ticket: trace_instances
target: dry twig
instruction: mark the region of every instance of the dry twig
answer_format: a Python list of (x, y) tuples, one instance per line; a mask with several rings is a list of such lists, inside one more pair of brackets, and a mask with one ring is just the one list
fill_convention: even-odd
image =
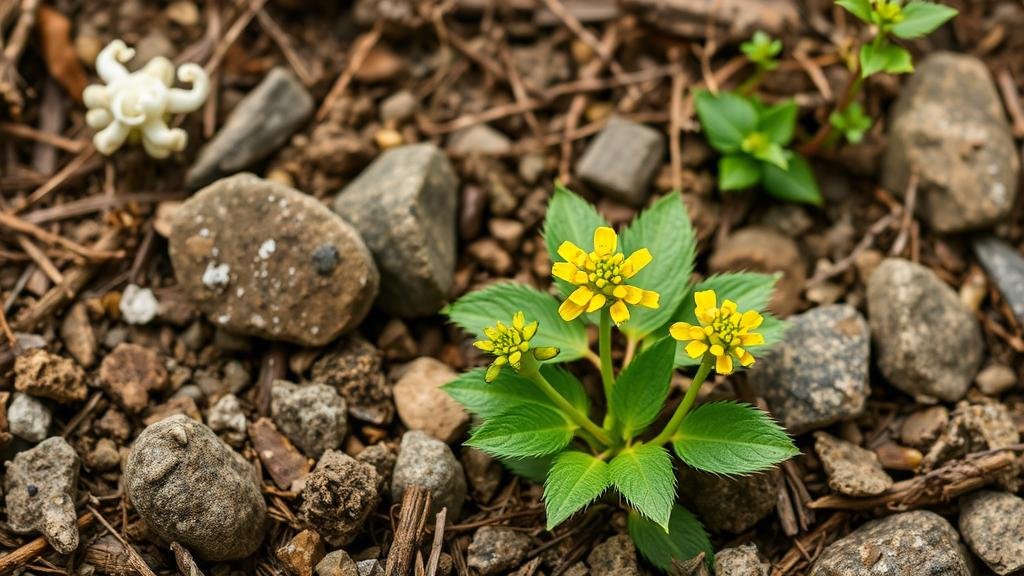
[(431, 498), (429, 491), (417, 484), (412, 484), (406, 490), (403, 497), (398, 525), (394, 527), (394, 539), (387, 557), (385, 576), (407, 576), (415, 553), (419, 547), (423, 533), (430, 506)]

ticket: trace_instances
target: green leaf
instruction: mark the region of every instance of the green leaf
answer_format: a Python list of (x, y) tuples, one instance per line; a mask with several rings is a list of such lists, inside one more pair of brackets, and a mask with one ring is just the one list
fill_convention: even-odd
[(823, 201), (817, 183), (809, 165), (803, 157), (793, 152), (789, 160), (788, 170), (783, 170), (774, 165), (766, 163), (763, 166), (763, 185), (770, 194), (783, 200), (814, 205), (821, 205)]
[(755, 152), (753, 157), (765, 163), (770, 164), (782, 170), (788, 170), (788, 160), (792, 153), (785, 150), (777, 143), (772, 142), (767, 146), (762, 149)]
[(507, 458), (499, 459), (499, 462), (515, 475), (522, 477), (538, 484), (543, 484), (553, 463), (553, 456), (550, 455), (546, 456), (525, 458)]
[[(593, 236), (596, 228), (609, 225), (606, 221), (588, 201), (556, 182), (554, 195), (548, 206), (543, 229), (543, 234), (551, 262), (563, 261), (557, 254), (558, 247), (567, 239), (586, 251), (593, 249)], [(560, 279), (554, 279), (562, 294), (566, 296), (576, 288), (570, 284)]]
[(745, 137), (757, 127), (757, 111), (752, 103), (738, 94), (727, 92), (721, 92), (716, 96), (705, 90), (696, 94), (696, 111), (703, 129), (711, 146), (722, 153), (730, 153), (738, 151)]
[(959, 13), (956, 9), (941, 4), (919, 1), (912, 1), (902, 7), (903, 20), (895, 24), (890, 28), (890, 32), (899, 38), (908, 39), (918, 38), (930, 33)]
[(484, 328), (492, 326), (499, 320), (508, 324), (516, 311), (523, 311), (527, 321), (539, 321), (537, 333), (531, 341), (531, 347), (553, 346), (560, 350), (560, 354), (554, 357), (550, 362), (567, 362), (584, 356), (589, 349), (585, 326), (581, 320), (569, 322), (562, 320), (557, 311), (559, 305), (556, 299), (550, 295), (525, 285), (511, 282), (499, 282), (482, 289), (468, 293), (447, 307), (444, 312), (452, 322), (478, 338), (485, 339)]
[(673, 372), (676, 343), (671, 337), (664, 337), (640, 353), (619, 376), (612, 391), (610, 401), (610, 409), (621, 429), (623, 439), (629, 440), (641, 432), (654, 421), (663, 406), (668, 393)]
[(591, 455), (576, 451), (566, 451), (555, 457), (544, 485), (544, 498), (547, 515), (547, 529), (551, 530), (601, 495), (610, 484), (607, 463)]
[(882, 71), (893, 74), (908, 73), (914, 70), (910, 53), (901, 47), (884, 41), (877, 44), (866, 44), (861, 47), (860, 54), (861, 74), (862, 78), (866, 78), (878, 72)]
[[(471, 370), (461, 374), (454, 380), (442, 386), (442, 389), (469, 411), (485, 420), (503, 413), (516, 406), (530, 404), (556, 408), (555, 404), (531, 381), (519, 375), (509, 367), (505, 367), (491, 384), (484, 381), (484, 369), (480, 368)], [(567, 371), (553, 366), (541, 366), (541, 372), (557, 391), (584, 414), (589, 413), (589, 400), (581, 383)]]
[(560, 411), (534, 403), (514, 407), (502, 413), (485, 420), (483, 424), (473, 430), (471, 437), (465, 444), (479, 449), (495, 457), (506, 458), (535, 457), (553, 454), (562, 450), (571, 442), (576, 426)]
[(684, 561), (694, 557), (703, 551), (709, 570), (714, 568), (714, 549), (707, 534), (698, 519), (681, 505), (675, 505), (672, 509), (668, 532), (658, 525), (634, 511), (629, 511), (628, 528), (630, 535), (641, 555), (657, 568), (665, 572), (671, 571), (673, 565), (673, 560)]
[(844, 8), (860, 20), (866, 23), (870, 23), (872, 10), (870, 0), (836, 0), (836, 4)]
[(650, 444), (637, 444), (626, 448), (611, 460), (608, 467), (610, 480), (631, 506), (667, 531), (676, 493), (675, 475), (670, 454), (663, 447)]
[(630, 308), (630, 319), (622, 325), (622, 331), (631, 338), (640, 339), (665, 323), (681, 300), (688, 280), (693, 270), (696, 253), (696, 237), (680, 192), (673, 191), (658, 200), (649, 208), (641, 213), (621, 234), (620, 243), (621, 249), (626, 256), (641, 248), (648, 248), (654, 260), (626, 282), (631, 285), (660, 293), (659, 309), (652, 309), (636, 306)]
[(723, 191), (739, 190), (749, 188), (758, 183), (761, 178), (761, 170), (760, 163), (745, 154), (733, 154), (724, 156), (719, 161), (719, 188)]
[(748, 405), (734, 402), (716, 402), (699, 406), (687, 415), (673, 441), (676, 454), (687, 464), (696, 469), (716, 474), (729, 475), (741, 475), (763, 471), (799, 453), (788, 434), (765, 412)]
[(872, 124), (872, 119), (864, 113), (862, 106), (858, 102), (853, 102), (843, 111), (834, 111), (830, 114), (829, 119), (830, 124), (837, 130), (843, 134), (847, 141), (854, 144), (858, 143), (862, 140), (864, 135), (870, 128)]
[(798, 109), (796, 102), (791, 100), (776, 105), (764, 107), (761, 111), (759, 117), (758, 130), (764, 133), (775, 143), (781, 146), (786, 146), (791, 142), (794, 132)]
[[(764, 345), (748, 347), (752, 351), (775, 344), (780, 340), (785, 327), (781, 321), (765, 312), (773, 293), (775, 284), (781, 276), (780, 274), (766, 274), (746, 272), (720, 274), (709, 277), (692, 288), (673, 317), (675, 321), (681, 321), (693, 324), (698, 324), (695, 313), (694, 292), (706, 290), (715, 290), (720, 302), (726, 299), (736, 302), (740, 311), (755, 310), (763, 314), (764, 320), (762, 326), (755, 331), (763, 334), (766, 341)], [(676, 352), (676, 366), (690, 366), (699, 364), (699, 359), (692, 359), (684, 352), (684, 346), (679, 345)]]

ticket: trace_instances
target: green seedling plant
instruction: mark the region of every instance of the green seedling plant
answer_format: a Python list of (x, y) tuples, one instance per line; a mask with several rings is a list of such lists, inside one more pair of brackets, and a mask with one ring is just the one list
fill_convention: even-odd
[(857, 143), (870, 127), (871, 121), (863, 112), (857, 102), (864, 80), (877, 73), (904, 74), (913, 72), (914, 68), (911, 53), (898, 44), (898, 40), (910, 40), (926, 36), (958, 14), (956, 9), (941, 4), (917, 0), (912, 0), (905, 3), (901, 0), (835, 0), (837, 4), (871, 28), (872, 39), (853, 50), (858, 56), (847, 61), (853, 78), (846, 92), (830, 115), (828, 124), (824, 125), (812, 141), (811, 151), (828, 140), (829, 132), (833, 129), (851, 143)]
[(802, 156), (789, 148), (794, 136), (798, 105), (791, 100), (772, 105), (763, 104), (756, 96), (744, 96), (736, 92), (720, 91), (717, 95), (702, 90), (695, 97), (696, 112), (704, 133), (710, 145), (723, 156), (719, 160), (719, 188), (723, 191), (741, 190), (760, 184), (768, 194), (787, 201), (817, 205), (822, 203), (820, 191), (810, 166)]
[[(724, 273), (695, 283), (691, 278), (696, 254), (696, 236), (678, 191), (665, 195), (618, 234), (587, 201), (558, 185), (548, 208), (543, 234), (552, 264), (553, 287), (550, 293), (520, 283), (500, 282), (465, 295), (444, 310), (449, 319), (476, 338), (475, 344), (490, 364), (464, 373), (443, 388), (475, 416), (477, 422), (467, 443), (502, 461), (512, 471), (543, 484), (548, 529), (554, 529), (598, 500), (627, 508), (629, 533), (644, 557), (662, 571), (703, 552), (710, 568), (713, 564), (713, 548), (698, 519), (676, 500), (677, 479), (673, 454), (683, 466), (718, 475), (733, 476), (762, 472), (799, 453), (788, 435), (767, 413), (741, 402), (726, 401), (697, 404), (698, 393), (712, 374), (727, 375), (753, 364), (759, 351), (781, 339), (784, 325), (765, 310), (778, 277), (751, 273)], [(669, 402), (677, 370), (695, 371), (680, 402)], [(601, 402), (590, 397), (578, 376), (588, 371), (601, 381)], [(592, 350), (586, 326), (597, 326), (597, 350)]]

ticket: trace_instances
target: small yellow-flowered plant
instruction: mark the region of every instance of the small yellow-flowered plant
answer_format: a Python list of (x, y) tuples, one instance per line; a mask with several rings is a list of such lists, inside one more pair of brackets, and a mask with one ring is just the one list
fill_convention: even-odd
[(701, 326), (696, 326), (683, 322), (676, 322), (670, 326), (670, 335), (677, 340), (689, 342), (685, 348), (686, 353), (692, 358), (697, 359), (709, 354), (715, 358), (715, 370), (720, 374), (731, 374), (734, 367), (734, 357), (745, 368), (755, 363), (755, 357), (744, 347), (764, 344), (763, 334), (749, 332), (762, 324), (763, 318), (757, 311), (751, 310), (742, 313), (738, 311), (736, 302), (725, 300), (719, 308), (716, 294), (714, 290), (697, 291), (694, 295), (696, 306), (695, 314)]
[(570, 241), (563, 241), (556, 253), (566, 261), (554, 263), (552, 267), (553, 276), (578, 286), (559, 307), (559, 314), (565, 321), (572, 321), (584, 312), (594, 312), (602, 309), (610, 302), (609, 314), (617, 326), (627, 321), (630, 316), (627, 304), (656, 309), (659, 305), (659, 294), (624, 283), (651, 262), (652, 256), (648, 249), (642, 248), (625, 257), (623, 253), (617, 251), (617, 235), (611, 227), (599, 227), (594, 231), (593, 250), (588, 253)]
[(503, 366), (510, 365), (518, 371), (524, 355), (532, 352), (534, 358), (541, 361), (550, 359), (558, 354), (558, 349), (553, 347), (539, 347), (531, 350), (530, 341), (536, 333), (539, 324), (536, 320), (527, 324), (523, 311), (518, 311), (513, 315), (512, 325), (508, 326), (501, 322), (492, 327), (485, 328), (484, 333), (488, 340), (474, 341), (474, 346), (483, 351), (493, 355), (494, 359), (485, 373), (485, 382), (491, 382), (495, 380)]

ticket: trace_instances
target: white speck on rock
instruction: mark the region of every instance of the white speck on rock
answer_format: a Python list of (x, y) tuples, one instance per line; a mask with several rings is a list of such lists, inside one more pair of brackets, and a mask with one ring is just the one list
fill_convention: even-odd
[(199, 232), (199, 236), (203, 238), (207, 238), (211, 235), (209, 229), (204, 227), (204, 228), (200, 229)]
[(250, 318), (250, 323), (254, 326), (258, 328), (263, 328), (266, 324), (265, 319), (261, 315), (257, 314), (253, 314)]
[(209, 288), (214, 289), (226, 286), (230, 281), (230, 266), (227, 264), (216, 264), (210, 261), (202, 276), (202, 283)]
[(236, 297), (240, 298), (244, 296), (245, 292), (245, 288), (239, 287), (236, 291)]
[(222, 314), (217, 317), (217, 322), (221, 324), (226, 324), (230, 319), (230, 315), (228, 314)]
[(128, 284), (124, 290), (120, 299), (119, 308), (122, 316), (125, 321), (131, 324), (141, 325), (149, 322), (157, 315), (159, 308), (159, 303), (150, 288), (142, 288), (133, 284)]
[(276, 243), (274, 239), (269, 239), (262, 243), (258, 250), (259, 257), (264, 260), (270, 257), (276, 250)]

